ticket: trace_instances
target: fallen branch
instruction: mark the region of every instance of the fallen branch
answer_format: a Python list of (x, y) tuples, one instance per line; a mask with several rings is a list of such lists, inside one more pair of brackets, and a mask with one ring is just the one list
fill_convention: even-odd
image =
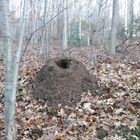
[(126, 39), (120, 44), (115, 47), (118, 48), (125, 44), (126, 42), (127, 40), (128, 42), (128, 38), (124, 38)]

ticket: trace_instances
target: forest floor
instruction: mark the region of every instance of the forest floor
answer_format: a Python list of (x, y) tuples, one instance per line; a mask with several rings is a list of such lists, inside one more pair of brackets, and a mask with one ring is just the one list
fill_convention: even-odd
[[(18, 81), (17, 97), (16, 110), (16, 120), (17, 136), (19, 140), (96, 140), (100, 139), (107, 140), (140, 140), (140, 69), (137, 70), (136, 63), (130, 60), (125, 60), (112, 58), (108, 56), (102, 51), (92, 50), (92, 49), (87, 47), (83, 48), (72, 48), (67, 50), (63, 53), (67, 56), (75, 57), (77, 59), (83, 62), (90, 73), (96, 75), (98, 79), (98, 83), (100, 86), (105, 85), (108, 90), (96, 95), (89, 92), (87, 93), (82, 93), (81, 100), (71, 114), (67, 115), (62, 107), (56, 116), (49, 116), (46, 111), (46, 105), (42, 100), (38, 101), (32, 98), (31, 91), (32, 93), (32, 89), (30, 85), (35, 76), (42, 66), (44, 62), (35, 51), (28, 51), (25, 55), (20, 67), (20, 75)], [(4, 102), (3, 95), (0, 95), (0, 140), (1, 140), (4, 134), (4, 119), (3, 110)], [(50, 51), (50, 58), (58, 56), (62, 54), (61, 50), (53, 47)], [(0, 92), (2, 92), (3, 87), (2, 64), (0, 64)], [(97, 60), (96, 67), (95, 69), (91, 56), (94, 51), (96, 51), (97, 55)], [(29, 88), (26, 86), (29, 85)]]

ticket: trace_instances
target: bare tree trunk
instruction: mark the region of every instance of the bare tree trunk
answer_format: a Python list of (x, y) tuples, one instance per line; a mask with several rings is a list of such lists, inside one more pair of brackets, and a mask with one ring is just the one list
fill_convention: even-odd
[[(87, 46), (90, 46), (90, 42), (91, 36), (90, 37), (91, 33), (91, 25), (90, 16), (88, 19), (88, 31), (87, 42)], [(91, 0), (89, 0), (88, 5), (88, 15), (90, 15), (90, 10)]]
[(44, 53), (45, 58), (47, 61), (48, 57), (48, 35), (47, 31), (48, 33), (47, 26), (45, 23), (46, 23), (46, 16), (47, 6), (48, 0), (44, 0), (44, 9), (43, 22), (45, 26), (45, 31), (43, 27), (43, 35), (42, 39), (43, 37), (42, 44), (42, 50), (41, 48), (42, 52), (43, 53)]
[(79, 39), (81, 40), (82, 28), (82, 23), (81, 18), (81, 14), (79, 14)]
[(111, 32), (110, 36), (111, 35), (110, 49), (110, 53), (111, 55), (115, 55), (116, 51), (116, 32), (117, 18), (117, 14), (118, 10), (117, 12), (118, 8), (117, 10), (118, 2), (117, 4), (118, 0), (113, 0), (112, 15), (111, 31)]
[(100, 44), (100, 32), (99, 34), (100, 26), (100, 19), (101, 5), (101, 1), (103, 0), (99, 0), (98, 6), (98, 10), (97, 21), (97, 33), (96, 31), (97, 37), (97, 48), (99, 48)]
[(128, 0), (127, 7), (127, 22), (128, 36), (128, 43), (130, 43), (132, 38), (132, 36), (133, 30), (132, 32), (133, 28), (132, 30), (133, 26), (133, 10), (134, 0)]
[(6, 16), (5, 17), (5, 25), (6, 23), (5, 29), (6, 41), (4, 42), (5, 46), (5, 83), (5, 94), (4, 92), (5, 98), (5, 128), (6, 132), (5, 139), (8, 140), (14, 140), (16, 139), (15, 122), (15, 113), (16, 95), (16, 88), (18, 76), (19, 65), (21, 54), (23, 39), (24, 32), (25, 28), (25, 19), (27, 3), (27, 0), (24, 1), (24, 2), (22, 18), (21, 32), (20, 34), (19, 41), (15, 58), (14, 63), (12, 60), (12, 50), (11, 46), (12, 46), (10, 39), (10, 33), (9, 28), (10, 30), (9, 22), (8, 11), (9, 5), (8, 1), (4, 1), (4, 8)]
[(133, 32), (133, 28), (132, 30), (133, 26), (133, 15), (134, 17), (133, 9), (134, 1), (132, 0), (125, 0), (125, 30), (126, 30), (125, 34), (127, 39), (126, 43), (124, 47), (124, 51), (128, 50), (127, 49), (127, 47), (131, 41)]
[(9, 19), (9, 2), (8, 0), (2, 1), (4, 0), (0, 0), (0, 6), (3, 13), (2, 14), (3, 20), (0, 22), (3, 22), (2, 28), (3, 26), (2, 35), (2, 39), (4, 50), (4, 66), (5, 86), (4, 94), (5, 98), (5, 108), (4, 112), (5, 118), (5, 135), (7, 140), (10, 140), (15, 139), (15, 129), (13, 120), (14, 118), (14, 114), (15, 112), (8, 107), (12, 107), (13, 101), (14, 103), (11, 92), (12, 88), (12, 79), (11, 81), (12, 72), (11, 68), (12, 64), (12, 48), (10, 32)]
[[(57, 25), (58, 33), (58, 37), (61, 43), (63, 44), (63, 31), (64, 27), (63, 29), (64, 25), (64, 22), (61, 21), (64, 21), (64, 13), (62, 13), (58, 16), (57, 21), (58, 24)], [(59, 13), (64, 7), (63, 3), (64, 5), (63, 0), (58, 0), (58, 6), (57, 10), (59, 10), (57, 12)], [(62, 45), (62, 47), (63, 47), (63, 46)]]
[(104, 3), (104, 1), (102, 0), (97, 0), (98, 9), (97, 20), (97, 30), (96, 34), (97, 40), (97, 44), (96, 45), (98, 49), (100, 46), (101, 39), (100, 30), (101, 26), (100, 28), (101, 24), (100, 22), (101, 20), (101, 9)]
[[(68, 23), (67, 25), (67, 18), (68, 20), (67, 15), (68, 17), (67, 9), (65, 10), (63, 16), (64, 14), (63, 18), (64, 22), (63, 35), (63, 49), (66, 49), (68, 46), (67, 47), (68, 43), (67, 45), (67, 40), (68, 36), (67, 38), (68, 33), (67, 35), (68, 26), (67, 28)], [(68, 4), (67, 0), (65, 0), (64, 3), (64, 7), (63, 10), (67, 5)]]
[(90, 46), (90, 42), (91, 36), (90, 38), (91, 31), (91, 27), (90, 18), (89, 20), (88, 23), (89, 21), (88, 30), (87, 43), (88, 46)]
[[(3, 7), (1, 8), (0, 9), (0, 16), (1, 14), (0, 19), (0, 57), (1, 61), (3, 58), (4, 48), (3, 43), (5, 36), (4, 37), (5, 25), (4, 27), (5, 23), (5, 15), (4, 6), (4, 2), (1, 0), (0, 1), (0, 7)], [(3, 15), (3, 16), (2, 17), (2, 15)]]
[[(82, 21), (81, 21), (81, 6), (79, 2), (79, 39), (80, 39), (80, 41), (81, 41), (81, 34), (82, 34), (81, 32), (82, 32)], [(81, 42), (80, 42), (81, 43)]]

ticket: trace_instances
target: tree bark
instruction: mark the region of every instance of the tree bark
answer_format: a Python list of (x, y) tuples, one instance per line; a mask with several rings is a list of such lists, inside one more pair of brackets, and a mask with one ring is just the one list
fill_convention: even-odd
[(118, 2), (117, 4), (118, 0), (113, 0), (112, 15), (111, 30), (111, 35), (110, 33), (111, 37), (110, 48), (110, 53), (111, 55), (115, 55), (116, 51), (116, 33), (117, 19), (117, 12), (118, 8), (117, 10)]
[(6, 1), (2, 2), (5, 13), (5, 38), (3, 41), (5, 49), (5, 59), (4, 63), (5, 67), (5, 89), (4, 93), (5, 97), (5, 129), (6, 133), (5, 138), (7, 140), (15, 140), (16, 138), (15, 120), (15, 115), (16, 97), (16, 91), (18, 75), (19, 68), (19, 64), (21, 55), (23, 40), (24, 33), (25, 27), (25, 17), (27, 10), (27, 0), (24, 0), (23, 12), (22, 17), (21, 30), (19, 38), (19, 41), (15, 57), (14, 61), (12, 58), (12, 44), (10, 38), (10, 29), (8, 11), (9, 13), (9, 1)]
[(44, 9), (43, 22), (45, 26), (45, 31), (43, 27), (42, 31), (43, 33), (42, 39), (43, 37), (42, 42), (42, 50), (41, 48), (42, 52), (40, 53), (43, 53), (45, 57), (46, 61), (48, 58), (48, 35), (47, 31), (48, 33), (47, 25), (45, 25), (46, 21), (46, 16), (47, 8), (48, 0), (44, 0)]
[[(79, 36), (80, 42), (81, 40), (82, 28), (81, 13), (81, 4), (79, 2)], [(81, 42), (79, 43), (81, 44)]]
[[(67, 15), (68, 17), (67, 9), (66, 9), (63, 14), (64, 25), (63, 30), (63, 49), (66, 49), (68, 44), (67, 43), (67, 37), (68, 39), (67, 34), (68, 36), (67, 31), (68, 30), (67, 23), (67, 18), (68, 20)], [(66, 6), (67, 8), (67, 3), (68, 5), (67, 0), (62, 1), (64, 2), (64, 5), (63, 10)]]
[[(10, 107), (11, 107), (14, 101), (13, 102), (13, 98), (11, 94), (12, 84), (12, 79), (11, 81), (12, 73), (11, 69), (12, 63), (12, 48), (10, 31), (9, 20), (9, 0), (4, 0), (6, 1), (0, 0), (0, 7), (3, 20), (1, 20), (1, 27), (3, 27), (2, 30), (2, 45), (4, 49), (4, 67), (5, 85), (4, 95), (5, 97), (5, 108), (4, 112), (5, 122), (5, 135), (7, 140), (11, 140), (15, 138), (15, 129), (13, 120), (14, 118), (14, 111), (9, 108)], [(12, 113), (12, 116), (8, 116), (11, 115)]]
[(128, 43), (130, 43), (132, 38), (133, 30), (133, 10), (134, 0), (128, 0), (127, 7), (127, 22), (128, 36), (127, 34), (128, 38)]

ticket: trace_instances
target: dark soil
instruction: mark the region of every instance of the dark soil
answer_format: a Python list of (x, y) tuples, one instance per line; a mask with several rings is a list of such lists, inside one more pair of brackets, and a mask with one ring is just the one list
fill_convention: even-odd
[(55, 58), (48, 60), (38, 73), (34, 81), (33, 88), (33, 94), (35, 98), (43, 99), (43, 100), (47, 101), (47, 104), (50, 108), (52, 112), (55, 112), (58, 108), (58, 104), (61, 104), (62, 107), (68, 106), (69, 107), (74, 108), (80, 99), (82, 93), (87, 92), (88, 92), (89, 89), (91, 92), (95, 92), (97, 89), (97, 80), (95, 76), (91, 76), (90, 74), (82, 62), (80, 62), (73, 58), (59, 57), (60, 58)]

